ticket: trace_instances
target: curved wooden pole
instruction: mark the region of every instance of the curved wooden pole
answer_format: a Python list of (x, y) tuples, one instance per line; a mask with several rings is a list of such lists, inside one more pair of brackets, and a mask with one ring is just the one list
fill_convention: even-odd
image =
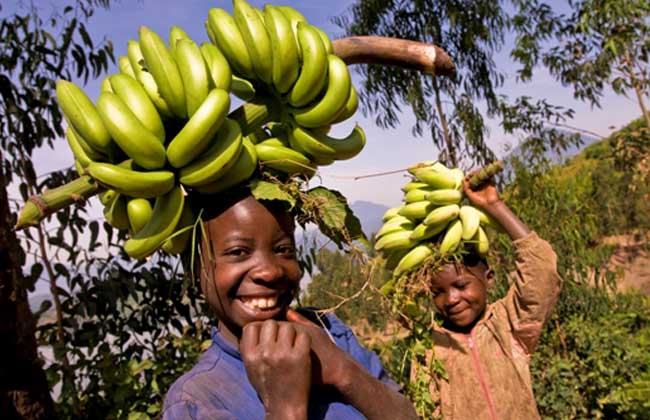
[(333, 52), (348, 64), (376, 64), (396, 66), (417, 70), (430, 74), (448, 76), (453, 76), (455, 72), (455, 67), (449, 55), (441, 48), (432, 44), (402, 39), (376, 36), (355, 36), (340, 39), (333, 41)]

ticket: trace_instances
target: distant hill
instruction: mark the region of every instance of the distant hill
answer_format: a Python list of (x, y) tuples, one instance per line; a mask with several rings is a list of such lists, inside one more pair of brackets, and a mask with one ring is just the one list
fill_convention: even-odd
[(350, 206), (356, 216), (360, 219), (363, 231), (368, 236), (378, 231), (382, 224), (382, 218), (384, 213), (388, 210), (388, 206), (366, 201), (355, 201)]
[[(584, 148), (600, 139), (596, 137), (584, 134), (580, 134), (580, 139), (582, 143), (580, 146), (572, 145), (566, 150), (561, 153), (551, 150), (547, 151), (544, 156), (553, 162), (560, 163), (565, 159), (575, 156)], [(513, 149), (509, 154), (509, 156), (517, 156), (521, 157), (523, 154), (522, 150), (527, 141), (525, 139)], [(572, 135), (576, 133), (566, 130), (560, 129), (556, 129), (557, 132), (567, 135)]]

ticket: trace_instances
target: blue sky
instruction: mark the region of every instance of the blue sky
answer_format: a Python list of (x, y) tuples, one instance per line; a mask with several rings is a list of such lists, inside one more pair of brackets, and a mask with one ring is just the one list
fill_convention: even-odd
[[(350, 201), (363, 200), (389, 205), (396, 205), (401, 199), (400, 187), (405, 180), (402, 174), (353, 181), (351, 177), (403, 168), (425, 159), (436, 159), (437, 153), (429, 137), (415, 138), (409, 133), (413, 123), (413, 115), (408, 111), (403, 114), (401, 127), (385, 131), (376, 127), (371, 118), (364, 118), (361, 112), (346, 122), (333, 127), (333, 135), (346, 135), (356, 121), (365, 129), (368, 140), (365, 149), (354, 159), (321, 168), (321, 179), (326, 186), (338, 189), (346, 195)], [(198, 42), (206, 41), (204, 22), (211, 7), (222, 7), (229, 11), (233, 10), (230, 0), (207, 1), (199, 0), (125, 0), (114, 3), (109, 11), (99, 10), (87, 26), (97, 40), (109, 35), (113, 43), (116, 57), (125, 53), (128, 39), (137, 39), (137, 32), (140, 25), (145, 25), (162, 35), (165, 40), (171, 25), (178, 25), (185, 30)], [(501, 93), (512, 97), (525, 94), (537, 98), (547, 98), (550, 102), (572, 107), (576, 110), (576, 117), (570, 124), (607, 135), (610, 126), (618, 126), (638, 115), (635, 103), (629, 99), (611, 94), (604, 99), (602, 109), (591, 109), (588, 105), (574, 101), (570, 89), (564, 88), (544, 72), (539, 72), (532, 83), (518, 84), (515, 79), (515, 68), (508, 58), (507, 49), (496, 58), (498, 63), (508, 76)], [(304, 14), (310, 22), (322, 28), (333, 38), (341, 37), (340, 29), (330, 22), (331, 18), (344, 12), (353, 2), (348, 0), (329, 0), (325, 1), (286, 1), (277, 4), (289, 4)], [(54, 153), (46, 151), (36, 156), (39, 172), (43, 173), (72, 164), (72, 157), (64, 141), (60, 141)], [(498, 155), (503, 155), (508, 145), (516, 145), (518, 138), (504, 136), (495, 121), (488, 123), (492, 131), (488, 141)], [(94, 99), (99, 93), (99, 83), (93, 80), (84, 89)], [(48, 2), (36, 2), (46, 12), (63, 1), (52, 0)], [(262, 7), (266, 1), (253, 0), (249, 2), (257, 7)], [(359, 82), (360, 78), (353, 73), (353, 79)], [(118, 70), (113, 66), (109, 72), (114, 73)]]

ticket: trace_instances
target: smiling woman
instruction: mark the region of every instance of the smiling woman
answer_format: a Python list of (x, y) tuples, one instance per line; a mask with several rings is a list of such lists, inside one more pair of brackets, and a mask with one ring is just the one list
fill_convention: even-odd
[(219, 195), (191, 197), (198, 214), (201, 209), (204, 236), (198, 247), (200, 258), (199, 270), (202, 290), (217, 318), (211, 346), (192, 369), (173, 384), (166, 397), (162, 419), (307, 419), (416, 418), (411, 404), (399, 391), (399, 386), (387, 376), (377, 355), (361, 347), (350, 329), (332, 314), (320, 315), (310, 310), (289, 308), (302, 275), (296, 256), (293, 215), (277, 202), (257, 201), (246, 188)]

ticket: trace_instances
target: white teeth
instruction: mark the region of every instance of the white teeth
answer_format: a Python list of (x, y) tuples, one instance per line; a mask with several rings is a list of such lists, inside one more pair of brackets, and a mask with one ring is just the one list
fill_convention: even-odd
[(246, 297), (242, 297), (241, 300), (245, 305), (253, 309), (269, 309), (275, 307), (277, 304), (277, 295), (272, 297), (251, 297), (253, 298)]

